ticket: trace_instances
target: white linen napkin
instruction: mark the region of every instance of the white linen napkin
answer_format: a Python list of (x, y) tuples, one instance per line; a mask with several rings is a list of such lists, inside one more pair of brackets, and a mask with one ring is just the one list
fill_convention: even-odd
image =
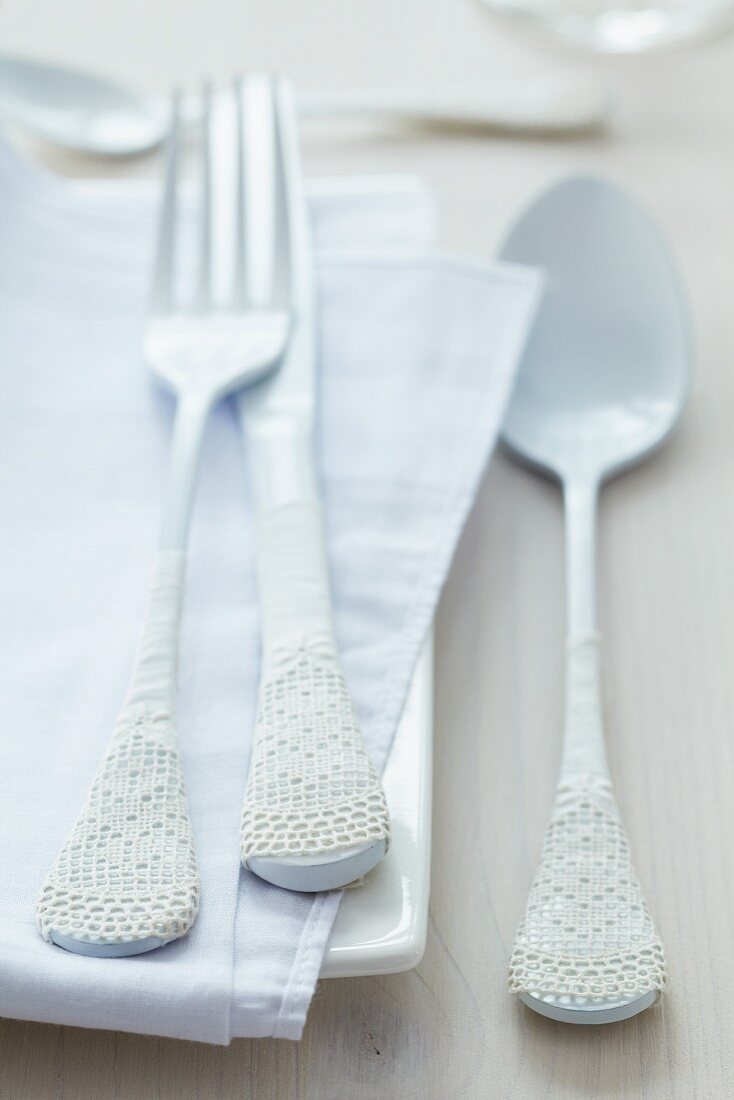
[[(193, 524), (182, 637), (178, 726), (202, 881), (202, 908), (190, 936), (154, 953), (127, 959), (90, 960), (44, 943), (35, 928), (35, 896), (85, 797), (126, 689), (157, 533), (173, 405), (147, 375), (140, 351), (155, 216), (149, 195), (93, 197), (44, 176), (0, 144), (0, 699), (0, 1015), (79, 1026), (117, 1029), (226, 1044), (233, 1036), (300, 1036), (340, 895), (307, 896), (272, 888), (239, 868), (238, 821), (246, 776), (258, 673), (257, 586), (245, 462), (231, 406), (219, 408), (207, 439)], [(321, 299), (321, 394), (319, 442), (338, 637), (345, 671), (374, 761), (382, 767), (451, 556), (490, 451), (535, 301), (538, 283), (533, 273), (438, 257), (428, 252), (433, 206), (423, 187), (407, 181), (346, 182), (312, 191)]]

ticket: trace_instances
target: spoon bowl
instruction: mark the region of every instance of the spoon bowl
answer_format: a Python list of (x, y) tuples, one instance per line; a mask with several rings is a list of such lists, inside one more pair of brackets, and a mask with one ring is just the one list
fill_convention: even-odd
[(168, 130), (168, 115), (165, 105), (144, 97), (116, 82), (84, 72), (22, 58), (3, 56), (0, 60), (0, 112), (7, 121), (37, 138), (79, 153), (106, 156), (122, 156), (145, 152), (158, 146)]
[(690, 338), (686, 306), (665, 247), (644, 212), (618, 189), (593, 176), (566, 180), (545, 194), (524, 216), (507, 239), (501, 254), (505, 260), (538, 265), (546, 271), (547, 287), (528, 345), (504, 426), (504, 440), (520, 457), (563, 479), (571, 473), (599, 481), (640, 460), (668, 436), (686, 400), (690, 374)]

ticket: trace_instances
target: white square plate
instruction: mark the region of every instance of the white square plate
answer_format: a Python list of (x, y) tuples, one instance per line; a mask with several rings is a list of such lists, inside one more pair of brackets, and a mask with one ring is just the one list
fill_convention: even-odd
[(417, 965), (425, 949), (430, 883), (432, 777), (432, 712), (433, 666), (432, 639), (428, 639), (420, 658), (383, 776), (392, 822), (392, 839), (389, 853), (361, 886), (346, 891), (324, 957), (321, 977), (351, 977), (405, 971)]

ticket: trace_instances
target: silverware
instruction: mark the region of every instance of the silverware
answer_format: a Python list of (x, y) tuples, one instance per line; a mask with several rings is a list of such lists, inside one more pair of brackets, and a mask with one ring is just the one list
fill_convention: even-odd
[(242, 860), (255, 874), (279, 886), (312, 892), (344, 886), (370, 871), (386, 852), (389, 836), (389, 816), (382, 787), (365, 751), (349, 693), (339, 666), (332, 625), (323, 524), (313, 452), (315, 397), (314, 326), (314, 278), (304, 192), (300, 169), (293, 98), (286, 82), (280, 81), (276, 97), (276, 126), (260, 141), (277, 143), (289, 202), (292, 303), (295, 320), (290, 343), (278, 373), (240, 397), (239, 407), (253, 481), (257, 520), (262, 629), (262, 671), (254, 745), (243, 809), (241, 836)]
[[(185, 552), (196, 469), (208, 416), (216, 402), (271, 370), (286, 346), (291, 320), (282, 287), (272, 277), (276, 236), (287, 235), (287, 226), (271, 216), (279, 169), (272, 150), (258, 145), (260, 131), (272, 114), (272, 87), (268, 78), (258, 77), (237, 84), (228, 120), (221, 117), (222, 105), (204, 88), (200, 211), (198, 221), (198, 267), (190, 295), (181, 292), (178, 247), (182, 233), (177, 212), (179, 183), (180, 95), (174, 98), (152, 299), (143, 349), (152, 370), (177, 396), (170, 477), (147, 612), (128, 694), (83, 810), (43, 886), (36, 913), (43, 938), (77, 953), (99, 956), (132, 955), (153, 949), (185, 935), (197, 915), (199, 880), (174, 721), (178, 640), (184, 581)], [(223, 272), (218, 243), (222, 236), (236, 243), (232, 266)], [(223, 188), (231, 201), (224, 211), (219, 196)], [(247, 203), (242, 165), (248, 163)]]
[[(610, 90), (594, 76), (578, 72), (503, 82), (477, 96), (451, 92), (416, 96), (400, 92), (376, 94), (369, 92), (298, 95), (299, 110), (304, 117), (366, 117), (410, 126), (526, 133), (530, 135), (557, 134), (598, 129), (610, 114)], [(167, 102), (160, 97), (144, 96), (108, 78), (27, 58), (0, 55), (0, 117), (34, 137), (76, 152), (104, 156), (134, 155), (154, 149), (166, 136), (168, 124)], [(184, 116), (196, 125), (201, 106), (198, 96), (185, 105)]]
[(416, 93), (397, 90), (298, 94), (298, 107), (301, 118), (364, 119), (415, 129), (430, 129), (438, 131), (474, 131), (478, 133), (514, 133), (537, 137), (599, 131), (608, 120), (612, 111), (613, 99), (610, 88), (595, 75), (570, 72), (555, 75), (525, 76), (521, 79), (499, 81), (482, 91), (469, 93), (448, 89)]
[(551, 822), (523, 921), (519, 927), (510, 964), (510, 985), (527, 1005), (543, 1015), (573, 1023), (592, 1024), (626, 1019), (653, 1004), (666, 982), (663, 951), (630, 860), (628, 843), (612, 788), (603, 737), (594, 571), (596, 506), (599, 487), (604, 481), (646, 457), (672, 431), (687, 397), (691, 364), (691, 343), (686, 306), (665, 247), (645, 213), (618, 189), (595, 178), (570, 179), (547, 192), (518, 220), (502, 251), (503, 259), (540, 266), (547, 273), (547, 291), (527, 347), (504, 426), (504, 440), (520, 458), (561, 481), (565, 501), (567, 562), (567, 625), (566, 720), (560, 776)]

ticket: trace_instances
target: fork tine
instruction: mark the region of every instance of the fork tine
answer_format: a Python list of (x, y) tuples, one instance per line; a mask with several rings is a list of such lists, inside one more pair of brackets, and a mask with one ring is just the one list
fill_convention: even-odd
[(181, 108), (181, 91), (177, 90), (172, 94), (171, 109), (171, 122), (167, 143), (163, 193), (159, 218), (159, 231), (151, 294), (151, 308), (153, 312), (164, 312), (171, 307), (174, 294), (173, 279), (176, 245), (177, 198), (180, 152)]
[(235, 124), (236, 128), (235, 199), (235, 250), (233, 280), (233, 302), (236, 308), (246, 303), (246, 262), (248, 231), (246, 220), (246, 169), (244, 147), (244, 113), (243, 100), (244, 90), (242, 77), (236, 77), (233, 82), (234, 96), (236, 108)]
[(238, 82), (237, 91), (241, 125), (237, 128), (240, 170), (237, 208), (238, 270), (241, 263), (242, 277), (241, 292), (247, 304), (257, 307), (268, 306), (272, 300), (275, 248), (276, 151), (273, 82), (269, 77), (260, 75)]
[(204, 309), (212, 305), (212, 209), (213, 199), (212, 176), (212, 134), (211, 119), (212, 97), (212, 84), (208, 80), (202, 87), (201, 148), (201, 206), (199, 226), (199, 264), (197, 301), (200, 308)]
[(278, 304), (291, 309), (298, 313), (307, 308), (310, 283), (310, 246), (307, 220), (302, 216), (303, 190), (304, 189), (298, 143), (295, 102), (292, 88), (287, 80), (280, 78), (275, 83), (274, 96), (278, 173), (274, 291), (273, 295)]

